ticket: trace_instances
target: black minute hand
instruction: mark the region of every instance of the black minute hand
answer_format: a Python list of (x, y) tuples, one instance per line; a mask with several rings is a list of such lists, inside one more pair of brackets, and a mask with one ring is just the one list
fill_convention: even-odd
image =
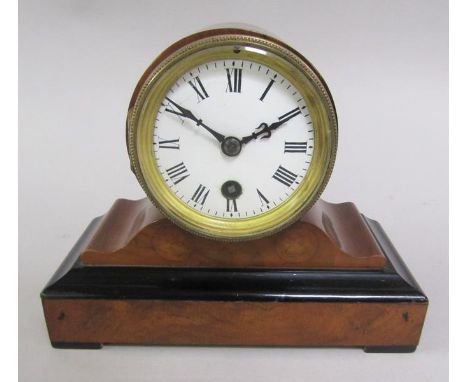
[(269, 125), (265, 123), (261, 123), (257, 128), (255, 132), (248, 136), (246, 136), (241, 139), (241, 144), (245, 144), (254, 139), (262, 135), (265, 135), (261, 139), (269, 138), (271, 135), (271, 131), (276, 129), (291, 119), (302, 113), (298, 107), (279, 117), (277, 122), (275, 122)]
[(172, 100), (166, 96), (167, 101), (176, 107), (179, 110), (177, 111), (166, 107), (166, 111), (173, 114), (186, 118), (190, 119), (195, 122), (196, 122), (197, 126), (201, 126), (213, 135), (220, 143), (224, 141), (225, 136), (215, 131), (209, 127), (200, 119), (196, 118), (194, 114), (189, 110), (184, 108), (176, 103)]

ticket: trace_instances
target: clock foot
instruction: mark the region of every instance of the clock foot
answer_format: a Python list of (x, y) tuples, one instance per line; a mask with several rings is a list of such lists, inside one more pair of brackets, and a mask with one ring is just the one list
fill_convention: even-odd
[(374, 346), (364, 347), (364, 352), (369, 353), (412, 353), (416, 351), (417, 346), (413, 345), (411, 346)]
[(52, 347), (56, 348), (57, 349), (82, 349), (91, 350), (95, 349), (96, 350), (100, 349), (104, 346), (103, 345), (99, 343), (94, 343), (74, 342), (76, 343), (70, 342), (51, 342)]

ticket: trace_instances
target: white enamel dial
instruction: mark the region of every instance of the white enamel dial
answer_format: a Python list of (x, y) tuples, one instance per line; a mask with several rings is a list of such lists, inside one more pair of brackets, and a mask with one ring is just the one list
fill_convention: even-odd
[(154, 128), (154, 153), (157, 167), (171, 191), (186, 204), (203, 214), (225, 218), (240, 219), (260, 215), (275, 208), (288, 199), (295, 191), (308, 171), (314, 151), (314, 127), (302, 95), (283, 76), (264, 65), (244, 60), (222, 60), (203, 64), (186, 73), (175, 82), (158, 110)]

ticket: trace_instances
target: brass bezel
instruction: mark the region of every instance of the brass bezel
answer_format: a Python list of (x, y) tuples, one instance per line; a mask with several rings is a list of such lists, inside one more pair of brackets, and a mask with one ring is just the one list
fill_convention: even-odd
[[(298, 219), (319, 197), (330, 177), (336, 155), (337, 141), (337, 118), (332, 98), (324, 81), (315, 69), (305, 58), (288, 46), (270, 37), (253, 32), (236, 29), (217, 29), (196, 34), (179, 41), (160, 55), (144, 74), (136, 88), (130, 104), (127, 120), (127, 145), (132, 168), (140, 184), (151, 201), (169, 218), (177, 224), (193, 233), (212, 238), (227, 240), (243, 240), (252, 239), (271, 234), (289, 225)], [(296, 87), (303, 96), (312, 119), (315, 132), (315, 144), (312, 162), (302, 182), (289, 198), (279, 206), (261, 215), (246, 218), (230, 219), (205, 215), (184, 203), (168, 188), (162, 176), (157, 169), (153, 146), (154, 125), (157, 111), (168, 90), (182, 74), (202, 63), (229, 58), (249, 60), (265, 64), (285, 77)]]

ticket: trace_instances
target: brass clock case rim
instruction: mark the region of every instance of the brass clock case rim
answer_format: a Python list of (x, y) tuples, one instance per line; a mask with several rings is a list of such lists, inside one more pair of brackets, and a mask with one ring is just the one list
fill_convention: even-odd
[[(167, 217), (180, 226), (198, 235), (224, 240), (247, 240), (269, 235), (282, 229), (296, 221), (319, 197), (327, 183), (332, 171), (336, 154), (337, 142), (337, 119), (332, 97), (325, 83), (314, 67), (303, 57), (287, 45), (267, 36), (245, 30), (219, 29), (199, 33), (188, 37), (176, 43), (161, 54), (146, 71), (136, 88), (130, 104), (127, 120), (127, 145), (132, 168), (140, 184), (149, 198)], [(305, 98), (305, 102), (313, 120), (316, 147), (308, 170), (302, 182), (289, 198), (278, 206), (263, 214), (251, 217), (234, 219), (209, 216), (197, 211), (175, 196), (165, 183), (162, 175), (158, 170), (153, 148), (153, 137), (155, 114), (168, 90), (179, 76), (201, 63), (222, 59), (234, 58), (241, 59), (241, 57), (268, 65), (292, 82)], [(239, 55), (239, 51), (234, 52), (236, 45), (243, 54)], [(255, 49), (262, 50), (268, 54), (255, 52)], [(289, 75), (280, 71), (292, 71)]]

